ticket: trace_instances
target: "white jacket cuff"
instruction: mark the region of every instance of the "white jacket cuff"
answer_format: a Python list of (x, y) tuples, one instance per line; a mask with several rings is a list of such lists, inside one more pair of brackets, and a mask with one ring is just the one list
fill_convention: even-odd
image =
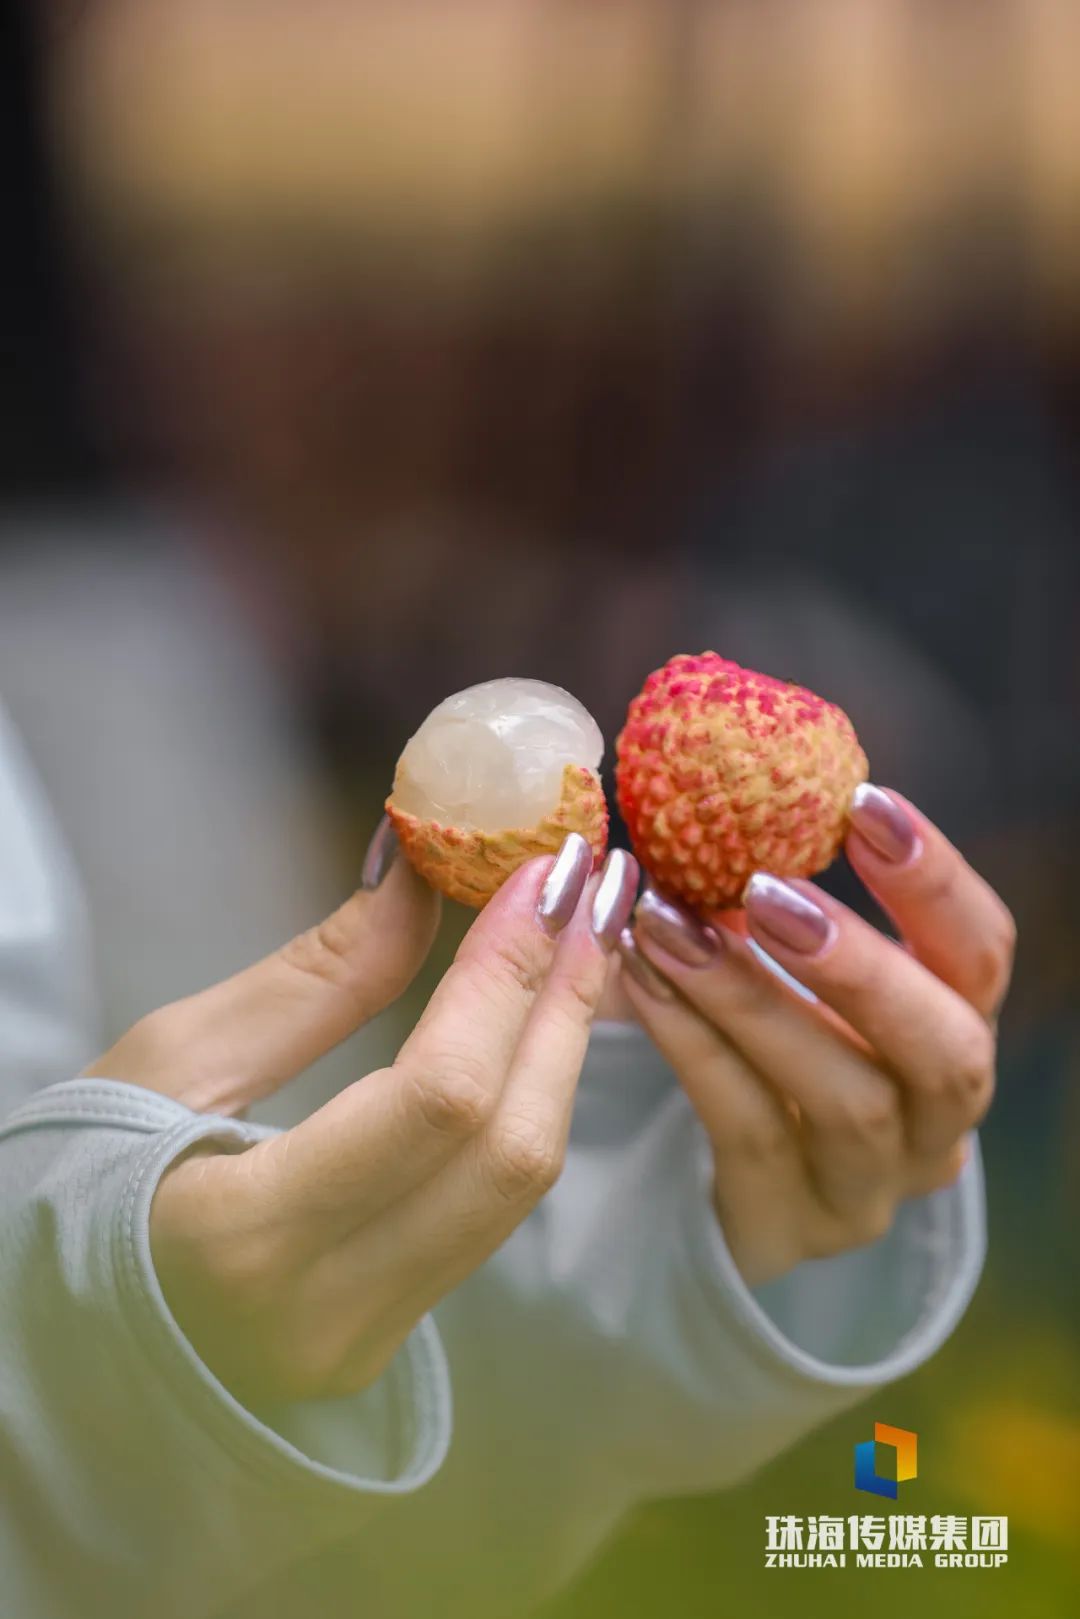
[(139, 1087), (107, 1081), (56, 1083), (16, 1111), (0, 1128), (0, 1291), (8, 1301), (11, 1326), (0, 1354), (0, 1419), (21, 1495), (41, 1504), (42, 1534), (19, 1542), (18, 1555), (32, 1556), (34, 1544), (49, 1546), (49, 1567), (27, 1572), (29, 1589), (52, 1583), (70, 1600), (64, 1578), (88, 1579), (82, 1543), (89, 1537), (108, 1552), (94, 1555), (101, 1600), (119, 1601), (128, 1569), (150, 1568), (192, 1619), (214, 1601), (366, 1523), (383, 1499), (419, 1489), (442, 1465), (450, 1438), (451, 1408), (447, 1364), (434, 1322), (422, 1320), (377, 1383), (356, 1396), (255, 1413), (237, 1401), (204, 1364), (171, 1316), (154, 1271), (148, 1235), (150, 1203), (165, 1168), (196, 1141), (213, 1138), (226, 1150), (240, 1150), (268, 1133), (262, 1128), (200, 1114)]
[(963, 1316), (979, 1279), (985, 1252), (985, 1223), (982, 1167), (977, 1141), (957, 1182), (947, 1189), (902, 1204), (890, 1232), (875, 1243), (830, 1258), (805, 1261), (785, 1277), (751, 1291), (736, 1268), (711, 1202), (712, 1162), (703, 1138), (698, 1159), (698, 1189), (686, 1208), (687, 1237), (707, 1298), (744, 1332), (749, 1349), (780, 1375), (838, 1388), (872, 1388), (908, 1375), (938, 1350)]

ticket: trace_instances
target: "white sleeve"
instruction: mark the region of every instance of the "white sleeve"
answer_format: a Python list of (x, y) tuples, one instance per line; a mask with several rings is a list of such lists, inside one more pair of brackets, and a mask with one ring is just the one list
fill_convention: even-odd
[(440, 1466), (450, 1438), (450, 1387), (439, 1337), (430, 1320), (421, 1321), (378, 1382), (357, 1396), (254, 1412), (240, 1405), (202, 1363), (172, 1319), (154, 1273), (148, 1238), (149, 1204), (164, 1169), (196, 1140), (213, 1136), (224, 1150), (239, 1150), (265, 1132), (257, 1126), (199, 1115), (155, 1093), (107, 1081), (56, 1080), (77, 1071), (98, 1049), (83, 910), (65, 849), (19, 743), (0, 710), (0, 1586), (3, 1612), (41, 1619), (67, 1619), (74, 1613), (124, 1619), (147, 1613), (197, 1619), (336, 1540), (360, 1536), (352, 1577), (359, 1596), (371, 1586), (373, 1519), (425, 1483)]
[(421, 1320), (378, 1381), (355, 1396), (255, 1412), (240, 1404), (204, 1365), (173, 1320), (156, 1279), (148, 1239), (150, 1200), (165, 1168), (196, 1141), (213, 1138), (224, 1152), (241, 1150), (263, 1132), (258, 1127), (197, 1114), (168, 1099), (127, 1084), (75, 1080), (50, 1086), (0, 1123), (0, 1292), (5, 1326), (0, 1338), (0, 1555), (6, 1611), (41, 1619), (65, 1619), (76, 1612), (125, 1619), (148, 1613), (202, 1619), (333, 1542), (357, 1535), (356, 1591), (363, 1598), (380, 1513), (427, 1482), (443, 1462), (450, 1435), (450, 1396), (443, 1351), (431, 1320)]
[[(647, 1498), (730, 1486), (880, 1385), (911, 1372), (937, 1349), (958, 1322), (976, 1285), (985, 1248), (981, 1171), (976, 1153), (954, 1187), (904, 1206), (890, 1235), (865, 1250), (802, 1266), (783, 1281), (753, 1293), (742, 1281), (728, 1251), (710, 1197), (711, 1160), (703, 1131), (674, 1076), (639, 1031), (610, 1025), (596, 1030), (579, 1097), (567, 1167), (554, 1191), (491, 1261), (437, 1310), (455, 1389), (455, 1444), (433, 1492), (446, 1514), (460, 1513), (456, 1532), (466, 1542), (477, 1518), (508, 1542), (524, 1521), (541, 1543), (558, 1544), (562, 1558), (581, 1561), (625, 1511)], [(509, 1467), (509, 1444), (528, 1466)]]
[(18, 1102), (43, 1087), (78, 1070), (100, 1050), (96, 996), (91, 974), (87, 916), (79, 884), (44, 794), (15, 731), (0, 706), (0, 1118)]

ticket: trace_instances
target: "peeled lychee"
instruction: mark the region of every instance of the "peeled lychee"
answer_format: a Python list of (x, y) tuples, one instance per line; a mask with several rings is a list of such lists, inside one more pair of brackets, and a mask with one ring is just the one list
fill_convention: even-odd
[(867, 777), (868, 764), (851, 723), (842, 710), (805, 689), (741, 667), (713, 652), (677, 656), (650, 675), (629, 708), (626, 723), (616, 742), (617, 799), (638, 858), (658, 884), (702, 914), (736, 905), (751, 874), (763, 869), (780, 876), (812, 876), (831, 864), (844, 838), (854, 789)]
[(471, 687), (439, 703), (405, 746), (385, 808), (408, 860), (433, 887), (463, 903), (480, 909), (519, 865), (536, 856), (556, 852), (569, 832), (580, 832), (590, 843), (598, 866), (606, 850), (608, 811), (598, 773), (604, 742), (596, 723), (580, 703), (563, 689), (535, 680), (504, 677)]

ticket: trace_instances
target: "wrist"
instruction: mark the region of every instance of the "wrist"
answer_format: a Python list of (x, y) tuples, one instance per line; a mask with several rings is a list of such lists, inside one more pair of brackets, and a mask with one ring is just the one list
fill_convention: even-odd
[(268, 1272), (265, 1240), (244, 1233), (242, 1222), (231, 1222), (227, 1214), (232, 1202), (220, 1171), (236, 1161), (210, 1144), (200, 1144), (170, 1167), (160, 1181), (150, 1208), (149, 1235), (151, 1258), (166, 1305), (176, 1325), (205, 1366), (244, 1406), (270, 1398), (272, 1393), (246, 1347), (261, 1340), (255, 1278)]

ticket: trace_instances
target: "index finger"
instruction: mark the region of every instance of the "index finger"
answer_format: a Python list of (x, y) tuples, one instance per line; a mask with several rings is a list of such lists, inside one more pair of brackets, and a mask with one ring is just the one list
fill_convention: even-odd
[(901, 794), (864, 783), (856, 792), (851, 813), (852, 827), (845, 849), (851, 865), (893, 921), (914, 957), (989, 1019), (996, 1013), (1007, 990), (1015, 947), (1015, 924), (1004, 902), (941, 832)]
[(607, 980), (608, 956), (630, 918), (636, 899), (640, 873), (635, 857), (617, 848), (610, 853), (589, 905), (582, 905), (568, 928), (556, 961), (520, 1039), (499, 1104), (486, 1135), (483, 1156), (488, 1178), (500, 1190), (543, 1191), (558, 1172), (569, 1132), (574, 1099), (592, 1027)]
[[(549, 858), (531, 862), (503, 886), (468, 931), (448, 972), (444, 976), (393, 1065), (403, 1080), (416, 1087), (422, 1109), (443, 1117), (448, 1085), (457, 1104), (448, 1110), (486, 1119), (498, 1098), (537, 995), (555, 961), (558, 937), (575, 913), (592, 869), (593, 853), (586, 839), (575, 833), (568, 836), (553, 864)], [(438, 1099), (432, 1098), (431, 1080), (437, 1080)]]

